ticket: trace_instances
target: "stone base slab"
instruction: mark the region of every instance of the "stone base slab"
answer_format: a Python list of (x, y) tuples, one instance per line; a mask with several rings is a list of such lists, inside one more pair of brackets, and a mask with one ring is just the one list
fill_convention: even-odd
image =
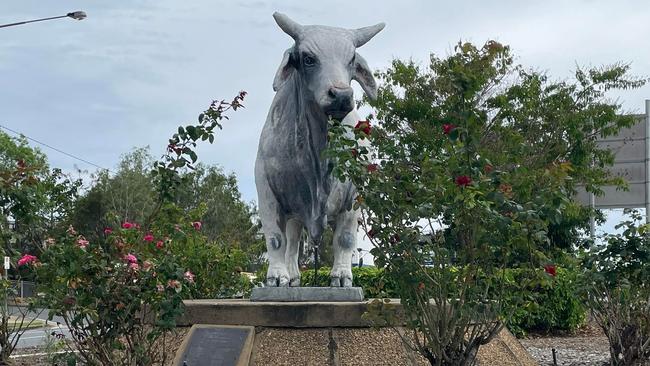
[[(277, 327), (315, 328), (324, 327), (366, 327), (372, 324), (361, 317), (368, 309), (368, 302), (253, 302), (246, 299), (210, 299), (206, 300), (184, 300), (185, 313), (178, 321), (178, 325), (185, 326), (196, 324), (208, 324)], [(403, 317), (403, 309), (398, 300), (394, 300), (384, 306), (391, 311), (398, 317)]]
[(250, 301), (255, 302), (266, 302), (270, 301), (275, 302), (359, 302), (363, 301), (363, 291), (361, 287), (259, 287), (252, 290)]

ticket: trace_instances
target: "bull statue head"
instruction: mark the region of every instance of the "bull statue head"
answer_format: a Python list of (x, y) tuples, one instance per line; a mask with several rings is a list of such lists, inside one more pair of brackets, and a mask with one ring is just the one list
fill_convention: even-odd
[(350, 85), (351, 80), (356, 80), (370, 99), (376, 98), (377, 87), (373, 75), (366, 62), (355, 50), (363, 45), (384, 28), (384, 23), (357, 29), (347, 29), (315, 25), (300, 25), (285, 15), (277, 12), (272, 15), (280, 28), (295, 40), (295, 44), (284, 53), (283, 59), (274, 79), (273, 86), (275, 91), (279, 90), (283, 83), (293, 76), (298, 78), (297, 82), (301, 83), (306, 97), (313, 100), (326, 115), (339, 119), (344, 118), (354, 107), (353, 90)]

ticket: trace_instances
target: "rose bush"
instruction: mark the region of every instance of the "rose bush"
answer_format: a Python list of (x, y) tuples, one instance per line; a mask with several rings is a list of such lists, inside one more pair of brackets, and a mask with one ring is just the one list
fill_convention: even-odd
[(67, 235), (48, 247), (41, 256), (41, 264), (36, 270), (40, 292), (39, 305), (50, 310), (50, 319), (55, 315), (62, 317), (70, 331), (80, 359), (87, 365), (147, 365), (165, 360), (168, 356), (154, 345), (175, 328), (176, 318), (182, 314), (182, 298), (190, 293), (195, 283), (184, 276), (189, 269), (179, 265), (180, 260), (173, 254), (159, 249), (144, 239), (147, 234), (133, 225), (123, 225), (124, 228), (114, 230), (106, 236), (105, 240), (91, 243), (69, 230)]
[[(374, 247), (375, 262), (394, 283), (409, 318), (415, 341), (408, 344), (435, 365), (463, 365), (472, 363), (479, 347), (489, 341), (513, 315), (505, 312), (505, 293), (516, 294), (506, 301), (524, 304), (527, 300), (527, 287), (521, 283), (507, 283), (503, 269), (510, 267), (533, 268), (543, 274), (543, 265), (554, 262), (551, 254), (555, 248), (569, 249), (578, 240), (577, 229), (587, 225), (589, 211), (572, 202), (576, 183), (583, 183), (589, 191), (599, 192), (598, 187), (604, 184), (623, 184), (622, 179), (608, 175), (606, 166), (614, 161), (612, 153), (598, 147), (597, 136), (607, 136), (635, 122), (634, 117), (620, 114), (620, 106), (609, 102), (605, 94), (611, 89), (640, 87), (646, 80), (627, 77), (628, 66), (621, 65), (576, 72), (575, 81), (551, 82), (546, 75), (516, 65), (507, 46), (491, 41), (480, 47), (460, 42), (446, 59), (433, 55), (427, 68), (421, 68), (413, 62), (394, 61), (389, 69), (378, 74), (381, 83), (376, 101), (366, 101), (374, 108), (373, 127), (368, 134), (360, 128), (350, 130), (338, 121), (331, 121), (329, 131), (330, 148), (325, 157), (332, 159), (333, 173), (342, 179), (350, 179), (359, 190), (355, 206), (362, 208), (364, 228)], [(356, 139), (345, 138), (351, 132), (355, 133)]]
[[(188, 212), (174, 204), (183, 175), (183, 170), (192, 169), (198, 157), (194, 151), (198, 141), (214, 140), (213, 130), (220, 127), (225, 111), (238, 109), (245, 94), (243, 91), (230, 102), (214, 101), (206, 111), (200, 115), (198, 124), (180, 127), (170, 140), (166, 153), (154, 166), (154, 174), (157, 187), (157, 200), (151, 210), (141, 215), (147, 219), (141, 223), (124, 221), (117, 227), (105, 227), (101, 235), (90, 241), (70, 226), (65, 235), (57, 240), (50, 240), (40, 256), (40, 266), (33, 266), (38, 284), (40, 306), (49, 309), (49, 317), (56, 315), (63, 318), (72, 335), (72, 344), (68, 344), (69, 352), (63, 356), (68, 364), (74, 364), (79, 360), (88, 365), (141, 365), (164, 364), (168, 359), (167, 348), (159, 345), (175, 328), (176, 320), (183, 312), (183, 299), (205, 294), (211, 296), (229, 292), (231, 283), (241, 284), (238, 268), (228, 268), (233, 262), (230, 251), (220, 257), (216, 246), (208, 245), (197, 214), (200, 209)], [(26, 257), (22, 261), (34, 263), (33, 259)], [(215, 277), (213, 271), (221, 276)]]
[(623, 366), (644, 365), (650, 363), (650, 286), (647, 281), (650, 277), (650, 225), (641, 223), (644, 218), (637, 212), (632, 210), (630, 219), (620, 223), (616, 228), (621, 229), (621, 233), (607, 234), (603, 236), (601, 245), (596, 244), (583, 254), (582, 266), (585, 270), (582, 283), (584, 299), (593, 317), (607, 336), (610, 347), (610, 365)]

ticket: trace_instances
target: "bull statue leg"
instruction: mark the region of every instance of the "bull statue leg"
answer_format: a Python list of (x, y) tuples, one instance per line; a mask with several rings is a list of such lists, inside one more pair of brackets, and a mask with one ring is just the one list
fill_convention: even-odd
[(280, 206), (271, 191), (268, 185), (257, 181), (258, 195), (260, 201), (259, 208), (259, 214), (262, 225), (262, 230), (265, 236), (269, 265), (266, 278), (266, 286), (270, 287), (285, 286), (289, 286), (290, 278), (287, 266), (285, 260), (285, 256), (287, 249), (287, 241), (285, 233), (285, 227), (281, 227), (286, 222), (284, 217), (280, 210)]
[(356, 248), (356, 237), (358, 225), (359, 211), (357, 210), (343, 211), (337, 216), (335, 226), (333, 241), (334, 261), (331, 272), (331, 281), (330, 285), (333, 287), (352, 287), (352, 276), (351, 265), (352, 255)]
[(300, 286), (301, 275), (298, 263), (299, 250), (301, 237), (303, 226), (301, 222), (294, 219), (287, 221), (286, 228), (287, 247), (285, 254), (285, 261), (288, 271), (290, 279), (290, 287), (296, 287)]

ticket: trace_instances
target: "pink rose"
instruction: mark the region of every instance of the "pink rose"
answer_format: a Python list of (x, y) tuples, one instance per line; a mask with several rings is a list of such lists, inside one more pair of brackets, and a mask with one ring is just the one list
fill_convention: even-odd
[(180, 281), (176, 280), (169, 280), (167, 284), (167, 287), (170, 288), (175, 289), (176, 292), (180, 292), (182, 287), (182, 285)]
[(161, 240), (159, 240), (158, 242), (157, 240), (156, 247), (156, 248), (161, 249), (163, 248), (164, 244), (165, 243)]
[(126, 229), (130, 229), (134, 227), (134, 224), (125, 221), (122, 225), (121, 224), (122, 228)]
[(194, 229), (198, 231), (199, 230), (201, 230), (202, 224), (200, 221), (196, 221), (191, 223)]
[(104, 232), (105, 235), (109, 235), (112, 234), (113, 231), (112, 228), (108, 227), (105, 227), (103, 232)]
[(150, 242), (154, 240), (154, 236), (150, 233), (149, 233), (145, 235), (143, 239), (145, 241)]
[(136, 271), (140, 268), (139, 267), (138, 263), (130, 263), (129, 266), (129, 268), (135, 271)]
[(195, 275), (189, 271), (187, 271), (184, 273), (184, 277), (186, 281), (190, 283), (194, 283), (194, 281)]
[(152, 263), (149, 261), (144, 261), (143, 264), (143, 268), (145, 271), (149, 271), (152, 267), (153, 269), (153, 263)]
[(77, 241), (77, 246), (83, 249), (85, 249), (89, 243), (88, 239), (87, 241), (83, 236), (80, 236)]
[(17, 264), (19, 267), (25, 265), (26, 265), (37, 262), (38, 260), (36, 256), (25, 254), (18, 260)]
[(77, 233), (73, 226), (71, 225), (69, 225), (69, 227), (66, 232), (70, 235), (76, 235)]
[(133, 263), (137, 263), (137, 257), (135, 255), (128, 253), (130, 254), (128, 254), (124, 256), (124, 260), (131, 264)]
[(161, 284), (157, 284), (156, 288), (158, 292), (162, 293), (163, 291), (164, 293), (165, 289), (163, 285)]

